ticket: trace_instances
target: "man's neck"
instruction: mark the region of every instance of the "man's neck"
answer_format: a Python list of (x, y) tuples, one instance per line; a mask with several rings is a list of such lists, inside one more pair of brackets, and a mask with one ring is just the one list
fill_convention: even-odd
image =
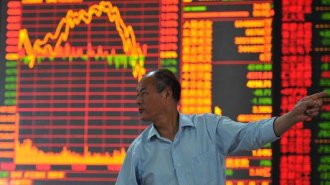
[(154, 122), (154, 124), (158, 131), (161, 136), (173, 141), (178, 130), (179, 126), (179, 114), (176, 110), (175, 112), (171, 112), (170, 114), (162, 116), (163, 119), (158, 120), (160, 121)]

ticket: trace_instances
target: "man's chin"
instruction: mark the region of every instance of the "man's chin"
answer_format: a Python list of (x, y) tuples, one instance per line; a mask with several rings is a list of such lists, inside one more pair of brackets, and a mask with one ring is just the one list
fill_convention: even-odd
[(140, 119), (143, 121), (150, 121), (150, 119), (149, 118), (142, 115), (141, 115)]
[(148, 121), (150, 120), (144, 117), (141, 117), (141, 120), (144, 121)]

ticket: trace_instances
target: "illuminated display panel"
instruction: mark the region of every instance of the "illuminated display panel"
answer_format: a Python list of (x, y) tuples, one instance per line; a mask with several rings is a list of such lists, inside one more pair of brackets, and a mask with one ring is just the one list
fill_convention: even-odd
[[(314, 51), (311, 55), (313, 63), (316, 62), (315, 68), (313, 70), (313, 77), (316, 89), (326, 91), (330, 94), (330, 24), (330, 1), (312, 1), (312, 13), (311, 17), (307, 17), (307, 21), (312, 21), (312, 50)], [(312, 168), (311, 184), (329, 184), (330, 182), (329, 173), (330, 175), (330, 163), (329, 159), (330, 151), (330, 137), (329, 133), (330, 129), (330, 99), (327, 97), (323, 106), (319, 119), (316, 119), (313, 125), (312, 130), (311, 156), (312, 160)]]
[[(309, 94), (324, 90), (330, 92), (329, 86), (330, 38), (330, 18), (329, 14), (330, 6), (330, 1), (299, 1), (301, 0), (288, 1), (282, 0), (277, 3), (281, 13), (275, 23), (280, 25), (278, 30), (281, 34), (279, 46), (280, 55), (278, 59), (280, 62), (280, 91), (278, 92), (280, 104), (279, 114), (283, 114), (289, 111), (299, 99)], [(326, 98), (319, 117), (307, 122), (299, 123), (287, 133), (283, 135), (279, 143), (278, 159), (279, 163), (273, 166), (275, 170), (278, 167), (274, 183), (282, 185), (295, 184), (330, 184), (329, 175), (330, 170), (329, 156), (330, 152), (329, 147), (329, 123), (329, 99)]]
[[(212, 1), (208, 2), (202, 1), (187, 1), (182, 3), (182, 27), (180, 75), (182, 84), (181, 111), (185, 113), (198, 113), (213, 112), (217, 114), (222, 114), (238, 121), (247, 122), (271, 117), (272, 113), (272, 34), (272, 26), (273, 8), (272, 1), (257, 1), (228, 2)], [(245, 152), (230, 156), (226, 160), (227, 172), (227, 185), (271, 184), (272, 151), (270, 144), (260, 149), (249, 152)]]
[[(225, 115), (243, 122), (270, 117), (272, 113), (271, 84), (272, 76), (271, 29), (273, 10), (271, 1), (248, 2), (181, 2), (177, 0), (123, 1), (43, 0), (2, 1), (2, 5), (7, 13), (4, 33), (6, 53), (2, 54), (1, 71), (3, 77), (0, 112), (1, 120), (0, 163), (2, 184), (50, 184), (54, 182), (64, 184), (88, 183), (107, 184), (114, 182), (129, 144), (147, 125), (139, 121), (135, 104), (135, 84), (147, 70), (162, 67), (169, 68), (180, 76), (183, 88), (180, 110), (186, 113), (197, 113), (212, 112)], [(271, 153), (270, 144), (261, 149), (229, 157), (226, 164), (228, 168), (226, 172), (228, 179), (227, 184), (271, 184)]]
[[(1, 69), (1, 74), (5, 74), (3, 101), (0, 108), (1, 136), (0, 147), (1, 151), (1, 184), (46, 184), (54, 181), (60, 184), (92, 183), (103, 184), (114, 183), (128, 147), (134, 138), (148, 125), (140, 121), (135, 104), (136, 90), (136, 83), (146, 71), (160, 67), (160, 59), (159, 36), (163, 31), (159, 24), (161, 19), (162, 7), (158, 1), (88, 1), (52, 1), (24, 0), (22, 1), (6, 1), (1, 4), (7, 7), (6, 42), (6, 53), (1, 62), (7, 67)], [(173, 64), (166, 67), (176, 66)]]
[[(123, 1), (117, 0), (109, 2), (78, 0), (2, 0), (1, 4), (0, 61), (0, 184), (113, 184), (129, 144), (148, 124), (139, 121), (135, 104), (135, 86), (138, 79), (148, 70), (160, 67), (166, 67), (177, 73), (183, 85), (182, 100), (180, 110), (187, 113), (211, 112), (228, 116), (241, 122), (270, 117), (272, 113), (273, 97), (279, 95), (279, 113), (285, 113), (303, 96), (312, 92), (323, 90), (330, 92), (329, 5), (328, 0), (318, 1), (281, 1), (280, 6), (274, 8), (281, 13), (281, 39), (273, 41), (280, 45), (280, 59), (273, 63), (280, 66), (281, 72), (273, 75), (272, 44), (272, 18), (274, 14), (272, 1), (242, 1), (238, 2), (165, 0)], [(329, 100), (326, 100), (321, 116), (310, 123), (301, 123), (281, 138), (280, 151), (270, 151), (270, 144), (261, 149), (228, 157), (227, 184), (270, 184), (272, 179), (279, 184), (329, 184)], [(275, 75), (280, 76), (280, 91), (273, 95), (271, 80)], [(271, 167), (279, 165), (279, 174), (270, 178)], [(272, 164), (271, 156), (279, 152), (279, 164)], [(103, 11), (100, 17), (93, 11)], [(72, 27), (64, 29), (70, 22)]]

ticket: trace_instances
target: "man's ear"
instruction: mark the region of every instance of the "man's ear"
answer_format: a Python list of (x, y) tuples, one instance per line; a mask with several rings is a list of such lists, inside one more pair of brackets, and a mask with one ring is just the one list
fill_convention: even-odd
[(168, 87), (166, 87), (162, 92), (163, 96), (167, 98), (165, 99), (172, 98), (173, 97), (172, 92), (172, 90)]

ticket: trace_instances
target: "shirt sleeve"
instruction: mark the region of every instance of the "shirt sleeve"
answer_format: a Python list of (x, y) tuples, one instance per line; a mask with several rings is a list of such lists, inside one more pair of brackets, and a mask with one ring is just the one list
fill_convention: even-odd
[(244, 123), (237, 122), (230, 119), (226, 117), (220, 117), (217, 123), (216, 130), (216, 140), (217, 146), (220, 150), (225, 155), (241, 151), (248, 151), (253, 150), (259, 148), (268, 143), (280, 139), (275, 134), (273, 127), (274, 122), (276, 117), (269, 119), (261, 120), (256, 122)]
[(136, 160), (135, 162), (133, 153), (134, 154), (131, 147), (127, 151), (125, 159), (120, 171), (115, 185), (138, 185), (140, 184), (138, 181)]

